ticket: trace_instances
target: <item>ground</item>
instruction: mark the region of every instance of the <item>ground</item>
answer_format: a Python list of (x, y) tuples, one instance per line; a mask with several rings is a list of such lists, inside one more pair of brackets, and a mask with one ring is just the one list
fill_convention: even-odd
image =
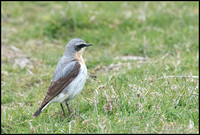
[[(199, 2), (1, 2), (1, 96), (1, 133), (116, 133), (199, 133)], [(91, 43), (94, 45), (86, 49), (83, 56), (88, 69), (88, 78), (83, 90), (69, 105), (73, 113), (72, 117), (62, 117), (62, 111), (58, 103), (50, 104), (35, 120), (32, 116), (38, 108), (42, 101), (50, 84), (53, 73), (57, 63), (64, 53), (65, 45), (73, 38), (83, 38), (87, 43)], [(67, 115), (67, 108), (65, 109)]]

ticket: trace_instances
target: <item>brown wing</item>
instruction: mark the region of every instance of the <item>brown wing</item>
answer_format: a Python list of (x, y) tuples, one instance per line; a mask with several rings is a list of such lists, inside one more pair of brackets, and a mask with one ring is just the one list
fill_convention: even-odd
[(47, 93), (41, 105), (39, 110), (41, 110), (46, 104), (60, 93), (70, 82), (72, 82), (73, 79), (77, 76), (79, 72), (80, 66), (79, 62), (76, 62), (76, 63), (73, 69), (69, 74), (62, 78), (54, 82), (51, 82), (51, 83), (47, 91)]

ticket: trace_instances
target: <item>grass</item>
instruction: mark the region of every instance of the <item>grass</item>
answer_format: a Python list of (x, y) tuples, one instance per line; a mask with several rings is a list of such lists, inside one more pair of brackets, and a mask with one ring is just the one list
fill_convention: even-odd
[[(2, 35), (1, 76), (1, 134), (16, 133), (199, 133), (199, 17), (199, 2), (1, 2), (1, 31)], [(86, 42), (95, 44), (91, 47), (86, 49), (84, 56), (89, 73), (87, 81), (81, 94), (74, 100), (70, 102), (70, 106), (74, 114), (71, 118), (64, 118), (59, 104), (55, 103), (48, 106), (35, 120), (32, 116), (38, 108), (45, 95), (57, 63), (63, 54), (63, 51), (68, 41), (76, 37), (83, 38)], [(146, 60), (129, 60), (127, 56), (139, 58), (140, 56)], [(17, 62), (24, 62), (26, 66), (21, 68)], [(127, 60), (122, 60), (123, 56)]]

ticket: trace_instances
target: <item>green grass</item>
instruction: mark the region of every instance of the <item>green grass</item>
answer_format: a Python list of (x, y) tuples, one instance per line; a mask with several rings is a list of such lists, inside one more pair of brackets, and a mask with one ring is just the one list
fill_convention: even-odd
[[(199, 20), (199, 2), (78, 2), (1, 2), (1, 34), (2, 44), (1, 69), (1, 134), (18, 133), (199, 133)], [(77, 98), (70, 102), (70, 107), (73, 111), (74, 115), (70, 118), (64, 118), (59, 104), (55, 103), (48, 106), (35, 120), (32, 116), (38, 108), (45, 95), (57, 63), (62, 56), (65, 46), (69, 40), (77, 37), (81, 38), (94, 45), (86, 49), (84, 56), (88, 70), (88, 78), (83, 90)], [(22, 53), (31, 61), (33, 68), (27, 66), (23, 68), (16, 66), (16, 58), (20, 58), (19, 53)], [(126, 60), (116, 59), (123, 56), (133, 56), (148, 57), (147, 61), (135, 60)], [(16, 52), (9, 47), (16, 46), (21, 52)]]

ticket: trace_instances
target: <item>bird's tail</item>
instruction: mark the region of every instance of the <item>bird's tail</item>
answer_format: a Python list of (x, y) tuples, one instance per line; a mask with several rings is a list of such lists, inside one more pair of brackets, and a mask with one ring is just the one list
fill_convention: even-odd
[[(46, 108), (49, 105), (49, 102), (47, 102), (45, 101), (45, 98), (40, 107), (35, 113), (33, 116), (36, 118), (43, 111), (44, 108)], [(46, 97), (45, 97), (46, 98)]]
[(38, 109), (33, 116), (36, 118), (42, 111), (40, 110), (42, 109)]
[[(42, 102), (42, 104), (38, 110), (37, 110), (33, 116), (36, 118), (43, 110), (45, 108), (50, 104), (48, 103), (43, 104)], [(43, 102), (44, 102), (44, 101), (43, 100)]]

